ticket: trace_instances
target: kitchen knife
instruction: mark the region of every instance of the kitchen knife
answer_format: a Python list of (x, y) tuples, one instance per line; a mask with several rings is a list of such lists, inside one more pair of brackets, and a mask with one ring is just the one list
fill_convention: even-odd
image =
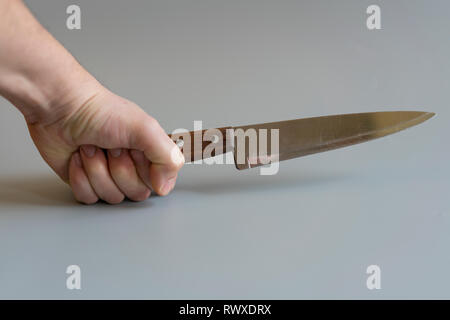
[(240, 170), (317, 153), (361, 143), (395, 133), (421, 123), (435, 115), (430, 112), (406, 111), (390, 111), (388, 112), (380, 112), (345, 114), (316, 117), (266, 123), (244, 126), (230, 127), (178, 133), (169, 135), (181, 149), (187, 162), (204, 159), (231, 151), (233, 152), (236, 168)]

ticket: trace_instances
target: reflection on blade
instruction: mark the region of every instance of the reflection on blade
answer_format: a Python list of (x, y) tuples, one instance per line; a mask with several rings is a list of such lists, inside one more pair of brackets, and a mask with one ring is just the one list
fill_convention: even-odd
[[(432, 117), (434, 113), (410, 111), (397, 111), (393, 112), (380, 112), (336, 115), (268, 123), (238, 127), (233, 129), (246, 132), (250, 129), (254, 129), (258, 132), (262, 129), (267, 129), (267, 155), (275, 155), (278, 161), (286, 160), (311, 154), (339, 148), (371, 140), (391, 134), (421, 123)], [(236, 162), (236, 168), (241, 169), (258, 166), (267, 163), (267, 161), (260, 161), (264, 155), (257, 154), (255, 150), (249, 150), (249, 143), (239, 144), (235, 139), (235, 155), (244, 150), (245, 154), (245, 161)], [(270, 133), (274, 129), (279, 129), (279, 141), (277, 155), (272, 152)]]

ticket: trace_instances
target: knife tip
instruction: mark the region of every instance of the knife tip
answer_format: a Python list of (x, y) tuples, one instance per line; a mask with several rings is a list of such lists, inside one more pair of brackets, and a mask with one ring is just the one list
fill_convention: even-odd
[(436, 113), (432, 112), (424, 112), (426, 119), (430, 119), (432, 117), (436, 115)]

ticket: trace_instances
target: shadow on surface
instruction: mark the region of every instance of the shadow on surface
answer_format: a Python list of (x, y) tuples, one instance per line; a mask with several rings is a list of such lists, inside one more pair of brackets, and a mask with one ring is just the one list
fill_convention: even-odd
[(29, 205), (52, 206), (75, 206), (79, 205), (75, 200), (71, 194), (70, 187), (60, 180), (55, 176), (43, 174), (39, 175), (33, 174), (34, 175), (22, 176), (4, 176), (0, 177), (0, 205)]
[(317, 185), (324, 186), (333, 182), (349, 178), (348, 172), (343, 173), (333, 172), (313, 172), (311, 173), (301, 173), (288, 175), (284, 174), (268, 176), (241, 174), (241, 176), (231, 175), (213, 177), (209, 176), (192, 179), (187, 178), (177, 182), (175, 191), (200, 193), (207, 194), (229, 194), (245, 192), (278, 191), (295, 188), (303, 188), (317, 186)]
[[(26, 205), (37, 206), (48, 206), (53, 207), (57, 206), (70, 207), (82, 207), (83, 205), (77, 202), (73, 196), (70, 187), (55, 176), (50, 174), (43, 174), (39, 175), (33, 174), (25, 176), (4, 176), (0, 177), (0, 207), (4, 205), (15, 206), (22, 206)], [(148, 207), (151, 205), (150, 201), (136, 202), (126, 200), (120, 204), (112, 206), (102, 201), (100, 201), (93, 205), (85, 206), (90, 208), (97, 207), (95, 208), (105, 207), (109, 211), (125, 207), (134, 208)]]
[[(236, 176), (234, 175), (203, 176), (189, 177), (178, 181), (174, 193), (180, 192), (197, 193), (209, 195), (229, 194), (247, 192), (280, 191), (295, 188), (313, 187), (317, 185), (324, 186), (332, 182), (348, 178), (348, 173), (337, 173), (315, 172), (290, 175), (281, 175), (269, 176), (251, 175), (245, 174)], [(73, 197), (69, 186), (60, 180), (56, 176), (44, 174), (40, 175), (35, 174), (27, 176), (7, 176), (0, 177), (0, 206), (4, 205), (15, 206), (25, 205), (42, 206), (57, 206), (72, 207), (81, 205)], [(116, 206), (112, 206), (103, 202), (99, 202), (93, 206), (123, 207), (121, 206), (134, 207), (150, 206), (152, 202), (148, 200), (141, 202), (124, 201), (121, 205)], [(161, 197), (152, 196), (151, 198), (156, 199)]]

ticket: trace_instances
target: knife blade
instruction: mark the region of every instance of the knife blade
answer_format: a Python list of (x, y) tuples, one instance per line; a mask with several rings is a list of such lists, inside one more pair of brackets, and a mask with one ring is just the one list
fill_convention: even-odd
[(204, 159), (228, 152), (233, 151), (236, 168), (240, 170), (256, 167), (262, 165), (331, 150), (365, 142), (392, 134), (421, 123), (436, 115), (431, 112), (407, 111), (388, 111), (383, 112), (357, 113), (325, 116), (240, 126), (178, 133), (169, 135), (180, 147), (185, 157), (186, 162)]

